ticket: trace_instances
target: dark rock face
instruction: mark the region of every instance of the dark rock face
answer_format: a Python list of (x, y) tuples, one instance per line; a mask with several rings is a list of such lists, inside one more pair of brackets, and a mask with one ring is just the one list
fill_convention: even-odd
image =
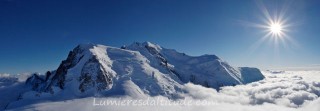
[[(63, 90), (65, 87), (68, 71), (70, 69), (77, 65), (85, 55), (86, 51), (93, 47), (89, 47), (84, 48), (79, 45), (74, 50), (70, 51), (66, 60), (62, 61), (57, 70), (50, 72), (51, 71), (46, 72), (46, 76), (42, 78), (37, 75), (33, 75), (32, 77), (28, 78), (27, 84), (29, 84), (33, 86), (34, 91), (55, 93), (53, 91), (53, 87), (57, 87)], [(112, 84), (112, 77), (113, 77), (112, 73), (105, 70), (102, 65), (99, 61), (97, 56), (93, 55), (91, 56), (90, 54), (91, 58), (89, 60), (85, 61), (85, 62), (79, 74), (79, 78), (74, 78), (80, 83), (79, 86), (79, 91), (84, 92), (92, 88), (98, 91), (107, 90), (105, 89), (111, 88)]]
[(43, 84), (45, 80), (42, 78), (37, 74), (34, 74), (26, 80), (26, 84), (28, 84), (32, 86), (32, 90), (40, 91), (38, 90), (40, 89), (42, 82)]
[(96, 88), (96, 90), (100, 91), (104, 90), (108, 88), (112, 85), (112, 74), (111, 74), (104, 70), (104, 69), (99, 62), (95, 56), (93, 56), (90, 60), (86, 62), (82, 69), (80, 79), (80, 84), (79, 89), (81, 92), (85, 92), (87, 90), (91, 88)]
[(74, 66), (80, 61), (83, 56), (84, 55), (81, 55), (83, 51), (84, 50), (79, 47), (81, 46), (77, 46), (74, 50), (69, 52), (67, 59), (63, 61), (62, 62), (56, 71), (56, 73), (53, 77), (53, 79), (52, 77), (53, 82), (57, 82), (55, 84), (59, 86), (60, 89), (63, 89), (64, 87), (65, 77), (67, 73), (68, 69), (72, 68)]
[(48, 72), (47, 70), (46, 75), (45, 81), (47, 81), (51, 75), (52, 74), (49, 70)]
[(39, 75), (34, 74), (34, 75), (29, 78), (28, 79), (26, 83), (29, 84), (30, 84), (34, 87), (32, 89), (36, 91), (43, 92), (49, 92), (53, 93), (52, 86), (57, 86), (61, 89), (64, 89), (66, 75), (68, 70), (69, 69), (73, 67), (82, 59), (83, 55), (84, 54), (82, 54), (84, 50), (79, 46), (77, 46), (74, 50), (70, 51), (66, 60), (62, 61), (57, 70), (52, 72), (48, 71), (47, 72), (45, 76), (45, 78), (40, 78)]

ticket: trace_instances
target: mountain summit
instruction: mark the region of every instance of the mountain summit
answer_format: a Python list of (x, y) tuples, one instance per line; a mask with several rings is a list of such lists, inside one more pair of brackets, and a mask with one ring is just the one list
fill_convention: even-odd
[(47, 72), (46, 75), (34, 75), (27, 80), (25, 84), (30, 84), (38, 96), (49, 94), (67, 94), (76, 96), (91, 95), (103, 95), (107, 96), (122, 95), (126, 95), (134, 97), (138, 97), (148, 95), (154, 96), (159, 95), (170, 97), (178, 97), (177, 92), (183, 92), (182, 85), (189, 82), (218, 90), (221, 86), (232, 86), (240, 84), (244, 84), (260, 80), (264, 78), (259, 69), (246, 67), (240, 68), (233, 67), (218, 57), (214, 55), (190, 56), (172, 49), (167, 49), (150, 42), (142, 42), (144, 43), (135, 42), (133, 44), (119, 48), (101, 45), (91, 44), (82, 44), (70, 51), (66, 60), (62, 61), (60, 65), (56, 70)]

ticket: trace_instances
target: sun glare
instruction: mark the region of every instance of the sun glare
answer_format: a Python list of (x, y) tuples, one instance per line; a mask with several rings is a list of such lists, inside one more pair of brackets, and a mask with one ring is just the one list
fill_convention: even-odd
[(282, 48), (288, 48), (293, 47), (290, 45), (297, 47), (299, 46), (293, 38), (289, 35), (290, 31), (290, 30), (295, 24), (290, 17), (286, 15), (288, 10), (287, 8), (289, 4), (285, 4), (285, 5), (278, 8), (269, 8), (269, 9), (264, 5), (262, 1), (257, 1), (258, 8), (261, 10), (261, 15), (258, 19), (260, 23), (245, 22), (245, 24), (251, 26), (261, 29), (261, 38), (257, 41), (250, 47), (252, 51), (256, 50), (262, 45), (265, 43), (269, 44), (271, 42), (270, 46), (274, 47), (274, 50), (277, 54), (281, 47)]
[(282, 28), (281, 24), (277, 23), (274, 23), (270, 25), (270, 31), (274, 34), (279, 35), (281, 33), (282, 29)]

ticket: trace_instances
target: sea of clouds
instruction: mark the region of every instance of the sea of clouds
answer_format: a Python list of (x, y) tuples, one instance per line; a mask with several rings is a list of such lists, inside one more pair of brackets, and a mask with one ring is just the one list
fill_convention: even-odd
[[(75, 110), (79, 111), (88, 110), (103, 110), (138, 111), (144, 110), (163, 111), (161, 110), (174, 111), (180, 110), (189, 111), (210, 111), (214, 110), (223, 111), (228, 111), (232, 110), (241, 111), (270, 111), (268, 110), (277, 111), (320, 111), (320, 71), (288, 71), (279, 73), (267, 72), (263, 72), (266, 78), (263, 80), (244, 85), (231, 86), (223, 87), (219, 92), (214, 89), (207, 88), (189, 83), (185, 85), (184, 90), (187, 92), (180, 94), (185, 97), (184, 99), (194, 102), (192, 105), (179, 104), (177, 105), (115, 105), (95, 105), (95, 102), (98, 103), (105, 100), (111, 101), (132, 100), (137, 98), (125, 97), (121, 97), (93, 98), (95, 97), (84, 98), (62, 101), (50, 102), (50, 101), (29, 105), (22, 107), (12, 109), (15, 110), (55, 110), (63, 108), (65, 110)], [(148, 100), (158, 101), (160, 99), (167, 101), (180, 101), (178, 100), (170, 100), (167, 98), (160, 96), (148, 97)], [(194, 105), (196, 101), (205, 101), (211, 104)]]

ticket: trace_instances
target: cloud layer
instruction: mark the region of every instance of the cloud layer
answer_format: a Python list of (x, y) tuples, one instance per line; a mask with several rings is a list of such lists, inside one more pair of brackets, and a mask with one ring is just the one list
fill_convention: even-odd
[[(142, 110), (170, 110), (174, 111), (176, 110), (195, 111), (193, 110), (210, 111), (214, 110), (225, 111), (235, 110), (240, 111), (267, 111), (271, 110), (276, 111), (320, 111), (320, 71), (293, 71), (291, 72), (286, 72), (274, 74), (268, 72), (264, 72), (266, 79), (256, 82), (244, 85), (242, 85), (223, 87), (218, 93), (216, 90), (189, 83), (185, 85), (184, 89), (187, 93), (182, 93), (181, 95), (192, 101), (203, 100), (214, 103), (210, 105), (201, 105), (199, 106), (195, 105), (187, 106), (183, 105), (169, 106), (102, 106), (93, 106), (93, 97), (72, 100), (52, 102), (43, 102), (23, 107), (18, 108), (18, 110), (56, 110), (56, 108), (62, 108), (66, 110), (120, 110), (124, 111), (131, 110), (129, 111)], [(171, 101), (164, 97), (159, 96), (157, 97), (150, 97), (151, 100), (160, 98)], [(100, 98), (107, 100), (119, 100), (119, 98)], [(123, 99), (133, 99), (129, 97), (120, 97)]]

